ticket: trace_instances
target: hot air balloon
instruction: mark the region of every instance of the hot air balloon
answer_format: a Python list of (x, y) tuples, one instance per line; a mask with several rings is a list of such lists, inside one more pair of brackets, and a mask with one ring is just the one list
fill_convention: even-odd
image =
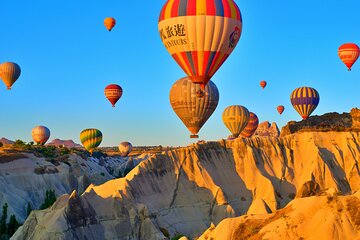
[(239, 8), (233, 0), (220, 1), (172, 0), (168, 0), (163, 7), (160, 13), (158, 24), (158, 28), (162, 42), (173, 58), (193, 82), (201, 85), (201, 89), (204, 89), (206, 84), (225, 61), (234, 49), (240, 38), (242, 30), (242, 18)]
[(32, 137), (34, 141), (35, 142), (39, 145), (44, 145), (46, 143), (50, 136), (50, 131), (47, 127), (43, 126), (37, 126), (32, 129)]
[(104, 23), (105, 27), (109, 30), (107, 31), (111, 31), (114, 26), (115, 26), (116, 22), (116, 21), (115, 19), (111, 17), (108, 17), (104, 19)]
[(92, 154), (95, 148), (99, 146), (102, 140), (102, 134), (100, 130), (96, 129), (84, 129), (80, 134), (80, 140), (83, 145), (85, 148), (85, 149), (89, 151), (92, 156)]
[(240, 105), (232, 105), (234, 106), (230, 106), (225, 109), (222, 115), (222, 119), (225, 125), (235, 137), (238, 137), (241, 132), (246, 126), (248, 123), (250, 119), (250, 114), (247, 108), (244, 107)]
[(11, 87), (19, 77), (21, 73), (21, 70), (18, 64), (11, 62), (5, 62), (0, 65), (0, 74), (1, 78), (6, 86), (9, 91), (11, 88)]
[(281, 116), (282, 112), (283, 114), (284, 109), (285, 109), (283, 105), (279, 105), (278, 107), (277, 105), (277, 110)]
[(119, 85), (115, 84), (111, 84), (107, 86), (106, 87), (104, 91), (106, 98), (109, 100), (113, 107), (115, 107), (116, 102), (121, 98), (123, 91), (121, 87)]
[(255, 132), (258, 127), (259, 121), (259, 120), (256, 114), (251, 112), (250, 113), (250, 118), (245, 128), (242, 130), (240, 135), (243, 137), (251, 137)]
[(338, 50), (338, 55), (342, 62), (347, 66), (349, 71), (351, 71), (351, 68), (358, 58), (360, 54), (360, 50), (358, 46), (356, 44), (352, 43), (346, 43), (342, 45), (341, 45)]
[(119, 151), (121, 156), (124, 157), (129, 156), (127, 155), (131, 152), (132, 148), (132, 144), (128, 142), (121, 142), (118, 147)]
[(260, 82), (260, 86), (262, 87), (263, 90), (266, 86), (267, 84), (267, 82), (263, 80), (263, 81)]
[(176, 81), (173, 85), (170, 91), (170, 96), (169, 96), (171, 105), (174, 111), (181, 120), (192, 134), (190, 137), (193, 138), (198, 138), (197, 134), (201, 128), (216, 109), (219, 99), (219, 93), (217, 88), (215, 84), (211, 81), (206, 86), (203, 91), (204, 95), (202, 98), (197, 97), (197, 93), (200, 89), (199, 85), (193, 83), (187, 76)]
[(307, 119), (310, 115), (316, 108), (319, 102), (320, 97), (318, 92), (313, 88), (309, 87), (301, 87), (295, 89), (290, 96), (290, 99), (293, 106), (297, 112), (301, 115), (303, 119)]

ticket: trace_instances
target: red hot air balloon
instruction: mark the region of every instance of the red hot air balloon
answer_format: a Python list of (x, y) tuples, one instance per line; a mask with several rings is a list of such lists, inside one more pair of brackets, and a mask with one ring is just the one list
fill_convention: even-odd
[(267, 83), (266, 81), (262, 80), (260, 83), (260, 85), (262, 88), (263, 89), (266, 87)]
[(236, 46), (240, 38), (242, 30), (242, 17), (239, 9), (234, 0), (168, 0), (164, 5), (160, 13), (158, 24), (158, 28), (162, 42), (170, 54), (191, 80), (194, 84), (200, 84), (202, 91), (207, 83), (229, 56)]
[(352, 43), (346, 43), (342, 45), (341, 45), (338, 50), (338, 55), (342, 62), (347, 66), (349, 71), (351, 71), (351, 68), (358, 58), (360, 54), (360, 50), (358, 46), (356, 44)]
[(259, 120), (256, 114), (251, 112), (250, 113), (250, 118), (248, 123), (244, 129), (242, 131), (240, 135), (243, 137), (251, 137), (255, 132), (258, 127), (259, 121)]
[(279, 105), (278, 107), (277, 105), (277, 110), (281, 116), (282, 112), (283, 114), (284, 109), (285, 109), (283, 105)]
[(107, 86), (104, 91), (106, 98), (109, 100), (113, 107), (115, 107), (116, 102), (121, 98), (123, 91), (121, 87), (119, 85), (115, 84), (111, 84)]

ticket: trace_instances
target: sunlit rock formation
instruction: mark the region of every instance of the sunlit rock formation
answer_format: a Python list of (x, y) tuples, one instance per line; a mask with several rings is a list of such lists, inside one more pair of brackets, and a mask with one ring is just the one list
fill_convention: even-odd
[(278, 128), (276, 123), (274, 121), (271, 125), (268, 121), (266, 121), (259, 124), (257, 129), (255, 133), (254, 132), (254, 136), (273, 137), (278, 137), (280, 133), (279, 129)]

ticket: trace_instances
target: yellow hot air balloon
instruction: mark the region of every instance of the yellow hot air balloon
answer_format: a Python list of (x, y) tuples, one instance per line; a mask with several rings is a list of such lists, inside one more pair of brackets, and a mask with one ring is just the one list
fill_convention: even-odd
[(107, 31), (111, 31), (114, 26), (115, 26), (116, 22), (116, 21), (115, 19), (111, 17), (108, 17), (104, 19), (104, 23), (105, 27), (109, 30)]
[(132, 144), (128, 142), (121, 142), (118, 147), (119, 151), (121, 156), (124, 157), (129, 156), (127, 155), (131, 152), (132, 148)]
[(43, 126), (36, 126), (36, 127), (32, 129), (32, 137), (35, 142), (39, 145), (44, 145), (49, 138), (50, 136), (50, 131), (47, 127)]
[(18, 64), (11, 62), (5, 62), (0, 65), (0, 75), (2, 80), (7, 87), (8, 90), (12, 89), (11, 88), (11, 87), (19, 77), (21, 73), (21, 70)]
[(81, 142), (85, 148), (85, 149), (89, 151), (92, 156), (92, 154), (95, 148), (99, 146), (102, 140), (102, 136), (103, 138), (101, 131), (97, 129), (84, 129), (80, 134), (80, 140)]
[(250, 114), (247, 108), (244, 107), (240, 105), (234, 105), (227, 107), (224, 111), (222, 115), (222, 119), (225, 125), (235, 137), (238, 137), (241, 132), (246, 126), (248, 123), (250, 118)]
[(235, 48), (240, 38), (242, 30), (242, 18), (239, 8), (233, 0), (214, 1), (196, 0), (168, 0), (164, 5), (160, 13), (158, 24), (158, 28), (162, 42), (173, 58), (194, 83), (200, 84), (202, 89), (225, 61)]
[(170, 91), (170, 96), (169, 96), (171, 105), (174, 111), (181, 120), (192, 134), (190, 137), (193, 138), (198, 138), (197, 134), (201, 128), (209, 118), (215, 110), (217, 106), (219, 99), (219, 93), (217, 88), (215, 84), (211, 81), (208, 83), (203, 91), (203, 96), (198, 98), (198, 92), (200, 91), (200, 87), (198, 84), (194, 84), (187, 76), (176, 81), (173, 85)]

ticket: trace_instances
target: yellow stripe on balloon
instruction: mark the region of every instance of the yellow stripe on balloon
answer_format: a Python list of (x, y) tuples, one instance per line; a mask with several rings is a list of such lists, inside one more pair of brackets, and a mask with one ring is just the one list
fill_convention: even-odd
[(231, 18), (232, 18), (236, 19), (237, 15), (236, 17), (236, 9), (234, 3), (234, 1), (232, 0), (228, 0), (231, 11)]
[(171, 17), (171, 11), (173, 4), (175, 0), (170, 0), (166, 7), (164, 15), (165, 20), (166, 19)]
[(180, 61), (182, 66), (183, 66), (184, 69), (187, 75), (189, 75), (191, 72), (188, 67), (186, 63), (186, 60), (182, 57), (181, 53), (176, 53), (176, 55)]
[(225, 54), (221, 52), (220, 53), (217, 58), (215, 64), (213, 65), (211, 70), (209, 74), (210, 76), (214, 75), (215, 71), (219, 68), (219, 66), (221, 63), (221, 61)]
[(196, 15), (206, 15), (206, 0), (197, 0), (196, 3)]
[(197, 54), (198, 62), (197, 60), (198, 66), (198, 73), (199, 75), (203, 75), (205, 71), (203, 68), (204, 58), (204, 51), (206, 40), (205, 35), (206, 37), (206, 34), (207, 28), (201, 27), (202, 26), (206, 26), (207, 20), (206, 21), (206, 16), (197, 16), (197, 22), (196, 20), (197, 28), (197, 44), (198, 42), (197, 49)]

